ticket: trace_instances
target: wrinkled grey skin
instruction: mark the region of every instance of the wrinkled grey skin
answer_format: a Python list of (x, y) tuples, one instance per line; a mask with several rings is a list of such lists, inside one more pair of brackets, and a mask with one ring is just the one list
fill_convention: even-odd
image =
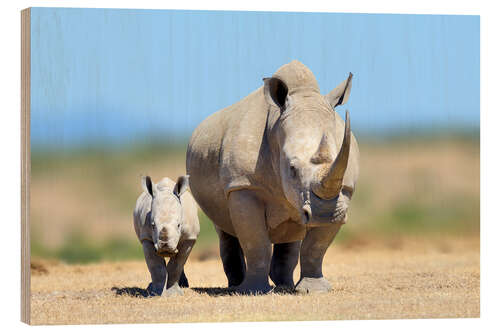
[[(195, 130), (188, 146), (186, 166), (191, 178), (191, 190), (199, 205), (215, 225), (220, 241), (220, 252), (229, 285), (242, 293), (264, 293), (270, 290), (268, 275), (278, 288), (294, 289), (303, 293), (328, 291), (332, 288), (322, 273), (322, 261), (328, 247), (347, 218), (347, 212), (359, 173), (359, 150), (346, 113), (346, 122), (334, 111), (335, 107), (347, 102), (350, 93), (352, 75), (326, 96), (321, 95), (315, 77), (309, 69), (297, 60), (281, 67), (271, 78), (264, 79), (264, 85), (240, 101), (208, 117)], [(294, 287), (293, 272), (300, 258), (301, 279)]]
[[(152, 280), (147, 289), (151, 296), (160, 295), (167, 296), (182, 295), (183, 293), (180, 287), (188, 287), (189, 285), (183, 269), (186, 261), (196, 241), (200, 229), (197, 213), (197, 206), (192, 196), (187, 190), (189, 183), (188, 176), (179, 177), (176, 184), (168, 178), (163, 178), (158, 184), (154, 184), (149, 176), (142, 177), (142, 187), (144, 191), (137, 200), (133, 215), (135, 232), (142, 245), (145, 258)], [(165, 256), (170, 258), (167, 266), (165, 262)]]

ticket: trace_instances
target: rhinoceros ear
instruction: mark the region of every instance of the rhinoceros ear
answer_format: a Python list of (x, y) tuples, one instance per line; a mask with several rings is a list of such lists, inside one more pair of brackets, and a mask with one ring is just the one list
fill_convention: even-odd
[(349, 73), (349, 75), (347, 79), (340, 84), (328, 94), (325, 96), (332, 107), (333, 108), (337, 107), (336, 106), (345, 104), (347, 102), (350, 95), (351, 88), (352, 84), (352, 73)]
[(154, 195), (154, 187), (151, 179), (150, 176), (143, 176), (141, 180), (141, 184), (144, 191), (148, 193), (153, 197)]
[(180, 198), (183, 193), (188, 189), (189, 185), (189, 176), (187, 175), (185, 176), (180, 176), (178, 179), (176, 184), (174, 188), (174, 194), (178, 197)]
[(264, 78), (264, 94), (268, 103), (278, 106), (280, 110), (284, 110), (288, 93), (288, 88), (286, 84), (279, 78), (272, 77), (270, 78)]

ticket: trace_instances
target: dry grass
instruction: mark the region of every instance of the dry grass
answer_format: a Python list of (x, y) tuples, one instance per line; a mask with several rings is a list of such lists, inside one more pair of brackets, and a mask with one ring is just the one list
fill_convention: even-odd
[(468, 238), (444, 238), (437, 239), (407, 238), (381, 242), (373, 239), (349, 243), (330, 249), (325, 260), (324, 273), (335, 288), (331, 293), (319, 295), (272, 294), (261, 296), (240, 296), (228, 295), (223, 287), (227, 284), (220, 260), (210, 257), (203, 261), (191, 258), (186, 267), (186, 272), (192, 288), (185, 290), (185, 296), (173, 298), (145, 298), (139, 295), (150, 281), (144, 261), (82, 265), (70, 265), (45, 261), (35, 262), (39, 270), (43, 267), (46, 272), (32, 275), (32, 303), (31, 316), (33, 324), (133, 323), (156, 322), (200, 322), (358, 319), (426, 318), (479, 317), (479, 238), (472, 236)]

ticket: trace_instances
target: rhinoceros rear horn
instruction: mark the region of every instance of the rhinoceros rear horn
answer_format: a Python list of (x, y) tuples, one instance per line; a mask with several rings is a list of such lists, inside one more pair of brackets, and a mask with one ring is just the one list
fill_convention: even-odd
[(269, 78), (264, 78), (264, 92), (266, 99), (270, 104), (274, 104), (280, 108), (280, 110), (283, 110), (285, 106), (287, 95), (288, 97), (288, 87), (285, 82), (280, 79), (275, 77)]
[(349, 157), (350, 149), (351, 136), (350, 121), (349, 113), (350, 112), (346, 111), (345, 127), (343, 140), (341, 148), (335, 160), (330, 169), (321, 183), (321, 187), (320, 191), (323, 196), (328, 198), (335, 197), (340, 192), (342, 185), (343, 180), (347, 167)]

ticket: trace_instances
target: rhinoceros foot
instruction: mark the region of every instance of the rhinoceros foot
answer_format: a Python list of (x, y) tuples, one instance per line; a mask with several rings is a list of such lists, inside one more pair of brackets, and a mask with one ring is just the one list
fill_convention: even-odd
[(162, 295), (163, 297), (182, 296), (184, 293), (178, 283), (176, 283), (164, 291)]
[(331, 285), (324, 277), (318, 278), (303, 277), (298, 283), (295, 289), (298, 293), (302, 294), (315, 293), (323, 293), (328, 292), (332, 289)]
[(230, 288), (237, 294), (250, 295), (254, 295), (265, 294), (269, 293), (272, 289), (270, 285), (267, 283), (256, 283), (248, 282), (244, 281), (243, 283), (238, 286)]
[(278, 285), (273, 289), (273, 293), (280, 294), (293, 294), (295, 293), (295, 289), (294, 285)]
[(157, 296), (161, 296), (163, 291), (164, 285), (162, 284), (157, 284), (149, 283), (149, 284), (146, 290), (147, 290), (147, 292), (150, 297)]

